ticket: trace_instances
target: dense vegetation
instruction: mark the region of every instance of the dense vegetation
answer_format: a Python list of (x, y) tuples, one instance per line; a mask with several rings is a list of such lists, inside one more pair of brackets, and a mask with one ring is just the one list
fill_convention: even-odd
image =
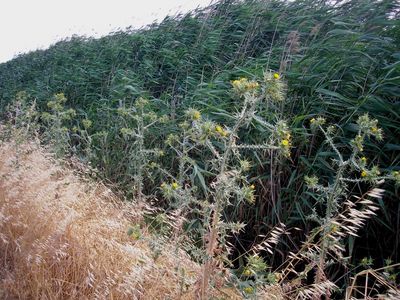
[[(351, 257), (345, 264), (327, 264), (322, 275), (316, 270), (316, 282), (326, 276), (342, 287), (349, 282), (349, 278), (367, 265), (377, 268), (400, 260), (399, 191), (392, 179), (399, 179), (400, 151), (400, 38), (399, 6), (396, 0), (304, 1), (243, 1), (225, 0), (186, 15), (171, 17), (142, 29), (121, 31), (99, 39), (76, 37), (59, 42), (48, 49), (24, 54), (0, 66), (0, 109), (4, 117), (14, 100), (36, 101), (43, 140), (57, 142), (57, 152), (76, 155), (96, 168), (97, 174), (131, 199), (149, 200), (164, 213), (175, 212), (180, 208), (187, 219), (183, 227), (193, 239), (220, 221), (212, 220), (212, 211), (220, 213), (226, 224), (246, 224), (238, 234), (226, 236), (218, 241), (230, 250), (227, 260), (241, 273), (246, 264), (245, 257), (264, 241), (264, 236), (273, 229), (280, 240), (271, 254), (265, 246), (259, 253), (274, 270), (287, 261), (290, 251), (297, 252), (306, 240), (311, 243), (317, 228), (333, 226), (330, 220), (351, 195), (366, 195), (377, 183), (386, 193), (374, 203), (379, 210), (358, 232), (359, 237), (349, 235), (340, 242), (347, 248), (342, 255)], [(219, 184), (240, 187), (239, 198), (232, 200), (232, 194), (222, 196), (217, 186), (221, 175), (234, 170), (247, 174)], [(236, 136), (244, 146), (239, 158), (234, 144)], [(206, 199), (217, 206), (202, 207), (198, 199)], [(158, 217), (149, 216), (159, 229), (163, 223)], [(225, 153), (226, 162), (215, 157), (215, 151)], [(311, 271), (304, 280), (308, 283), (315, 281)], [(302, 264), (314, 271), (317, 264), (308, 264), (303, 260)], [(200, 260), (195, 249), (190, 249), (191, 256)], [(223, 230), (230, 232), (234, 226), (226, 226)], [(212, 244), (212, 229), (208, 241)]]

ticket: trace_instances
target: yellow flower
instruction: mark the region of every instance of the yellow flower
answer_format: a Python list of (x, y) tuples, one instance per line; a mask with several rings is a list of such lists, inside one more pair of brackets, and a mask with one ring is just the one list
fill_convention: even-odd
[(289, 140), (285, 139), (284, 138), (281, 142), (281, 143), (284, 147), (288, 147), (290, 143)]
[(361, 161), (364, 163), (368, 162), (367, 161), (367, 159), (364, 155), (362, 158), (361, 156)]
[(198, 111), (194, 111), (193, 114), (193, 119), (195, 120), (199, 120), (201, 117), (201, 113)]
[(312, 118), (310, 121), (311, 125), (312, 124), (316, 121), (315, 118)]
[(253, 183), (251, 186), (250, 184), (250, 189), (253, 190), (255, 190), (255, 185)]
[(249, 269), (245, 269), (243, 272), (243, 275), (247, 276), (251, 276), (252, 273), (251, 272)]
[(219, 125), (218, 124), (215, 128), (215, 130), (216, 132), (221, 134), (223, 131), (222, 127)]
[(368, 174), (364, 169), (361, 173), (361, 177), (366, 177)]
[(179, 187), (178, 183), (177, 182), (173, 182), (171, 185), (174, 190), (178, 189)]
[(251, 287), (245, 287), (243, 291), (247, 294), (249, 294), (253, 293), (253, 288)]
[(278, 73), (274, 73), (273, 76), (275, 79), (280, 79), (280, 75)]
[(374, 126), (374, 127), (371, 128), (371, 132), (373, 133), (377, 133), (378, 132), (378, 128)]

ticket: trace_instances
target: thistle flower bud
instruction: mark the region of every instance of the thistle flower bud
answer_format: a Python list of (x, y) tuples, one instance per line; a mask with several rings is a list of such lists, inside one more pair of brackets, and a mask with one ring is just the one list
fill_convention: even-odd
[(197, 121), (201, 119), (201, 115), (200, 111), (190, 108), (192, 109), (190, 109), (186, 111), (186, 115), (189, 119), (193, 121)]
[(87, 129), (91, 127), (92, 125), (92, 121), (88, 119), (84, 119), (83, 118), (82, 123), (85, 129)]

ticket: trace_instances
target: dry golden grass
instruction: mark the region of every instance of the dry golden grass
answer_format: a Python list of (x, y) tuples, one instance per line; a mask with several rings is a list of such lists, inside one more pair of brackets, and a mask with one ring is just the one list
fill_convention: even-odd
[[(17, 167), (15, 147), (10, 142), (0, 146), (0, 299), (196, 299), (196, 283), (200, 268), (181, 251), (176, 251), (172, 242), (158, 241), (143, 229), (143, 238), (136, 240), (127, 234), (128, 227), (139, 222), (141, 213), (134, 205), (124, 204), (113, 196), (111, 192), (101, 184), (86, 182), (70, 170), (61, 167), (44, 151), (33, 144), (23, 146), (19, 156)], [(150, 239), (162, 245), (161, 255), (155, 260), (153, 252), (148, 245)], [(220, 297), (232, 299), (233, 296), (224, 295), (218, 291)]]

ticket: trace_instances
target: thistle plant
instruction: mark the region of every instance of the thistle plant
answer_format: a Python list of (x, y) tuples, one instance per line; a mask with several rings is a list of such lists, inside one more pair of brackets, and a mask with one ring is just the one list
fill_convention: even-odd
[(29, 96), (26, 92), (22, 91), (17, 93), (14, 101), (7, 107), (8, 117), (8, 121), (6, 125), (2, 139), (7, 139), (12, 138), (14, 142), (16, 154), (16, 164), (19, 165), (19, 161), (20, 145), (30, 139), (37, 137), (39, 127), (38, 118), (38, 113), (36, 109), (36, 100), (30, 101)]
[(246, 298), (254, 298), (257, 294), (257, 288), (262, 285), (264, 285), (267, 281), (266, 277), (268, 273), (266, 272), (268, 267), (266, 263), (264, 262), (263, 258), (258, 255), (251, 255), (247, 257), (247, 263), (241, 274), (241, 280), (242, 278), (241, 285), (242, 285), (241, 289), (243, 293)]
[(47, 106), (51, 112), (46, 112), (42, 113), (41, 117), (45, 124), (45, 129), (43, 135), (45, 141), (52, 145), (55, 153), (57, 157), (61, 157), (67, 154), (69, 150), (70, 142), (70, 131), (68, 127), (68, 122), (72, 120), (76, 115), (75, 110), (71, 108), (67, 109), (64, 105), (67, 103), (67, 99), (63, 93), (58, 93), (60, 94), (55, 94), (51, 100), (47, 102)]
[(151, 161), (150, 158), (155, 157), (159, 157), (164, 155), (163, 151), (159, 149), (147, 149), (145, 144), (146, 136), (151, 127), (158, 123), (162, 123), (166, 121), (166, 117), (158, 117), (157, 114), (149, 109), (149, 100), (142, 98), (138, 98), (132, 107), (120, 107), (117, 111), (123, 127), (120, 129), (120, 133), (129, 145), (128, 149), (128, 158), (129, 160), (128, 171), (133, 177), (133, 195), (140, 203), (143, 199), (143, 185), (145, 169), (150, 166)]
[[(257, 110), (268, 102), (271, 97), (275, 98), (283, 92), (279, 90), (283, 85), (280, 76), (266, 75), (264, 81), (260, 82), (243, 78), (232, 81), (233, 90), (241, 102), (239, 111), (232, 118), (234, 123), (229, 126), (216, 123), (202, 116), (201, 112), (195, 109), (189, 109), (186, 113), (186, 120), (180, 125), (181, 135), (171, 135), (167, 138), (167, 142), (176, 154), (179, 162), (178, 175), (167, 174), (171, 182), (162, 184), (161, 188), (166, 198), (173, 199), (178, 199), (181, 207), (183, 203), (197, 204), (203, 208), (205, 253), (201, 282), (201, 298), (206, 300), (211, 273), (220, 261), (227, 262), (226, 254), (229, 253), (229, 247), (226, 240), (228, 233), (237, 231), (243, 228), (243, 224), (230, 222), (221, 218), (222, 212), (229, 206), (245, 201), (250, 204), (254, 204), (256, 200), (256, 184), (251, 183), (246, 173), (249, 168), (249, 161), (240, 153), (244, 150), (261, 151), (276, 150), (283, 157), (290, 157), (291, 141), (290, 130), (285, 122), (281, 120), (274, 124), (270, 124), (257, 114)], [(268, 130), (270, 136), (261, 144), (248, 144), (240, 143), (240, 129), (249, 125), (254, 120)], [(202, 179), (204, 202), (198, 200), (199, 194), (191, 175), (197, 166), (194, 153), (201, 151), (203, 160), (206, 160), (207, 172), (210, 178), (206, 180)], [(273, 83), (269, 82), (271, 76), (277, 82)], [(270, 89), (273, 84), (276, 89)]]
[[(264, 76), (264, 80), (261, 85), (257, 82), (244, 79), (234, 80), (232, 84), (235, 91), (243, 101), (241, 110), (235, 117), (235, 122), (232, 127), (228, 130), (229, 134), (222, 150), (222, 154), (218, 157), (219, 161), (219, 172), (216, 181), (214, 195), (215, 202), (213, 206), (213, 211), (212, 222), (210, 225), (210, 239), (207, 250), (207, 254), (210, 259), (213, 255), (214, 249), (218, 246), (219, 232), (220, 234), (219, 225), (221, 221), (220, 216), (225, 207), (230, 204), (229, 200), (235, 192), (245, 198), (250, 203), (254, 203), (255, 185), (243, 186), (238, 193), (237, 183), (238, 179), (243, 181), (247, 177), (239, 171), (235, 165), (234, 161), (243, 161), (239, 150), (251, 150), (266, 151), (277, 150), (279, 154), (284, 157), (290, 157), (291, 141), (291, 133), (285, 121), (279, 120), (275, 125), (271, 124), (256, 115), (257, 109), (271, 101), (279, 101), (283, 100), (282, 96), (284, 92), (283, 89), (284, 85), (280, 76), (276, 73), (267, 72)], [(239, 143), (239, 129), (250, 124), (254, 120), (261, 124), (269, 133), (269, 137), (263, 144), (253, 145)], [(208, 282), (207, 274), (211, 273), (211, 263), (209, 258), (204, 265), (203, 280), (203, 290), (206, 290)]]
[(93, 126), (93, 122), (85, 116), (79, 123), (71, 128), (71, 137), (72, 151), (77, 155), (81, 157), (86, 163), (90, 165), (95, 159), (94, 144), (93, 137), (95, 136), (91, 134)]
[[(317, 201), (316, 206), (324, 208), (323, 214), (319, 213), (315, 207), (313, 214), (307, 218), (318, 224), (299, 253), (292, 256), (289, 269), (295, 273), (293, 260), (310, 261), (301, 276), (305, 276), (310, 270), (315, 269), (315, 285), (300, 290), (299, 295), (306, 298), (311, 296), (318, 299), (323, 293), (329, 299), (333, 289), (337, 288), (335, 284), (329, 281), (329, 277), (326, 273), (326, 268), (338, 262), (345, 265), (347, 261), (343, 254), (345, 250), (344, 245), (344, 238), (348, 236), (357, 236), (357, 232), (365, 223), (368, 219), (375, 215), (379, 207), (372, 199), (382, 198), (383, 190), (376, 188), (386, 180), (397, 180), (393, 173), (382, 174), (378, 166), (371, 166), (363, 153), (366, 139), (374, 138), (380, 142), (383, 137), (382, 131), (378, 126), (378, 121), (371, 118), (366, 114), (359, 117), (356, 122), (358, 129), (357, 133), (350, 143), (350, 153), (346, 153), (344, 149), (340, 151), (335, 141), (335, 126), (326, 126), (326, 121), (323, 117), (311, 118), (310, 123), (311, 130), (315, 134), (322, 133), (327, 145), (333, 150), (333, 156), (330, 164), (335, 175), (332, 181), (323, 185), (317, 175), (304, 176), (304, 181), (308, 189), (313, 192)], [(361, 196), (355, 196), (349, 188), (349, 183), (356, 184), (369, 184), (369, 191)], [(288, 272), (287, 268), (284, 273)]]
[(8, 116), (8, 125), (12, 127), (12, 129), (18, 131), (17, 136), (21, 136), (22, 139), (26, 139), (37, 133), (38, 129), (38, 114), (36, 108), (36, 101), (34, 100), (30, 101), (29, 96), (25, 91), (21, 91), (16, 94), (15, 99), (7, 108)]

